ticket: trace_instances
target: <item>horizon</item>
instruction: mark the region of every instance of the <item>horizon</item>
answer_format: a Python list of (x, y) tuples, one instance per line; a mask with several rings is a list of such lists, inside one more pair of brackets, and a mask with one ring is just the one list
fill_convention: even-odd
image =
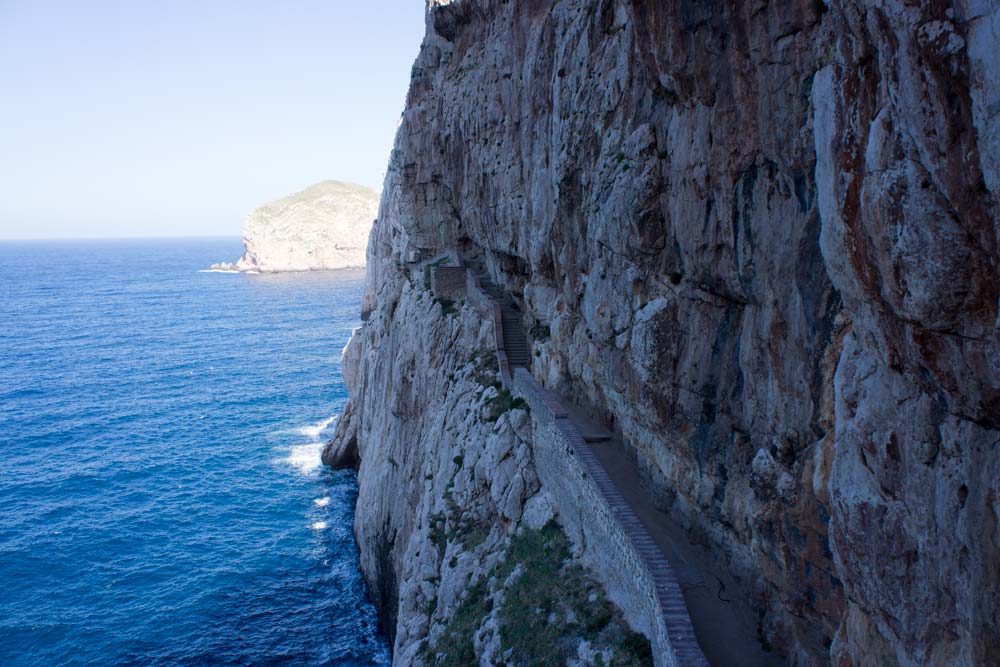
[(240, 237), (250, 210), (325, 180), (348, 181), (380, 191), (410, 79), (410, 71), (424, 33), (424, 4), (410, 0), (394, 0), (393, 6), (336, 6), (313, 0), (290, 7), (224, 1), (205, 8), (189, 0), (166, 7), (147, 1), (124, 6), (107, 1), (86, 8), (69, 3), (16, 1), (0, 4), (0, 81), (10, 101), (0, 109), (0, 175), (8, 191), (0, 204), (0, 241), (101, 240)]
[(240, 233), (230, 234), (184, 235), (170, 236), (141, 235), (131, 236), (76, 236), (54, 237), (0, 237), (0, 243), (8, 243), (12, 244), (23, 243), (54, 242), (103, 241), (111, 242), (120, 241), (173, 241), (196, 240), (242, 240), (243, 236)]

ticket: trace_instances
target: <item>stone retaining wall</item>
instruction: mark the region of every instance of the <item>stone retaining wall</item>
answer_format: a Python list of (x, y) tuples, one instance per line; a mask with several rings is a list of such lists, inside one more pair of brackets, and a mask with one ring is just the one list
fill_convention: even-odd
[(606, 588), (608, 595), (622, 610), (628, 622), (650, 639), (656, 667), (705, 667), (709, 664), (696, 640), (680, 585), (671, 566), (614, 484), (556, 395), (544, 389), (525, 368), (511, 369), (505, 355), (500, 306), (483, 291), (474, 271), (466, 270), (465, 283), (468, 303), (493, 320), (502, 383), (531, 406), (535, 465), (544, 487), (555, 499), (563, 528), (574, 543), (582, 548), (584, 555)]
[(510, 388), (511, 378), (510, 365), (506, 354), (503, 336), (501, 307), (486, 294), (481, 285), (478, 277), (474, 271), (464, 268), (465, 276), (465, 287), (466, 297), (471, 306), (490, 317), (494, 325), (495, 343), (502, 386)]
[(517, 368), (513, 376), (513, 392), (529, 404), (532, 415), (535, 465), (544, 487), (556, 500), (563, 527), (575, 543), (583, 548), (585, 557), (595, 569), (609, 596), (623, 611), (630, 624), (651, 639), (656, 667), (708, 666), (695, 637), (681, 588), (671, 566), (619, 492), (557, 398), (539, 385), (525, 369)]
[(466, 269), (462, 267), (446, 266), (438, 266), (431, 269), (431, 288), (437, 298), (457, 302), (465, 299), (467, 295)]

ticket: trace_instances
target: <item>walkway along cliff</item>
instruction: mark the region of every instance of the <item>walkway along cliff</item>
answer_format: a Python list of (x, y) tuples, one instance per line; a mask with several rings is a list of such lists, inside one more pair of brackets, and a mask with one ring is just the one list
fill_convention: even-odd
[(988, 665), (1000, 654), (1000, 377), (998, 203), (1000, 184), (1000, 2), (723, 2), (437, 0), (428, 5), (427, 25), (369, 246), (363, 320), (343, 355), (351, 397), (324, 460), (360, 468), (356, 530), (365, 575), (393, 642), (396, 665), (615, 664)]

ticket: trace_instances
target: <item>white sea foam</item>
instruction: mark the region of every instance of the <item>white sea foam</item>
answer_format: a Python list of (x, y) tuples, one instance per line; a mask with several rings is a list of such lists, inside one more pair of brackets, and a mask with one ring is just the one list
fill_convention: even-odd
[(197, 271), (203, 273), (216, 273), (237, 274), (241, 273), (240, 271), (233, 269), (203, 269)]
[(288, 456), (284, 461), (298, 469), (299, 472), (304, 475), (311, 475), (321, 466), (321, 454), (323, 443), (317, 441), (293, 446), (290, 448)]
[(319, 507), (327, 507), (330, 503), (330, 497), (320, 497), (322, 498), (317, 498), (313, 500), (314, 504)]
[(336, 416), (332, 416), (328, 418), (307, 426), (295, 429), (295, 433), (308, 437), (313, 440), (318, 440), (323, 438), (332, 430), (332, 426), (336, 420)]
[(323, 530), (327, 528), (328, 524), (324, 521), (318, 521), (311, 524), (310, 528), (314, 530)]
[(277, 462), (291, 465), (304, 475), (313, 475), (321, 465), (321, 454), (324, 444), (332, 434), (336, 419), (336, 415), (309, 425), (279, 432), (275, 435), (284, 436), (292, 435), (304, 438), (306, 442), (282, 448), (287, 454)]

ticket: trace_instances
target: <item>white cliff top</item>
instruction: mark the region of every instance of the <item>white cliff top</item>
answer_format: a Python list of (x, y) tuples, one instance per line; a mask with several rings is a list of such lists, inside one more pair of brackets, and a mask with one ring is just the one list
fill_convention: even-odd
[(301, 191), (254, 209), (247, 217), (244, 229), (244, 255), (234, 264), (224, 262), (211, 267), (218, 270), (257, 271), (261, 272), (318, 270), (364, 267), (368, 236), (378, 212), (379, 196), (374, 190), (360, 185), (329, 180), (316, 183)]

